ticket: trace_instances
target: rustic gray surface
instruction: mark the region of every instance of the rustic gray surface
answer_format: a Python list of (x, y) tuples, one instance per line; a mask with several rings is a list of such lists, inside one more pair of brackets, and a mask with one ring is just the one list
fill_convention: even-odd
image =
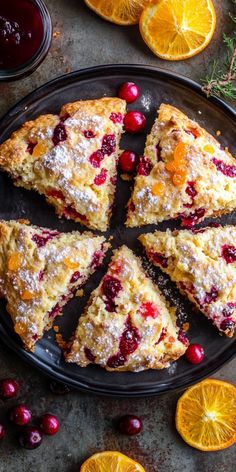
[[(140, 461), (145, 467), (147, 472), (231, 472), (235, 471), (236, 446), (222, 452), (212, 453), (202, 453), (187, 446), (176, 433), (174, 425), (174, 414), (178, 393), (159, 398), (127, 400), (100, 398), (72, 391), (68, 396), (56, 397), (49, 391), (47, 379), (19, 360), (12, 354), (2, 347), (0, 355), (0, 378), (13, 376), (21, 382), (22, 386), (19, 400), (27, 403), (32, 409), (36, 417), (46, 411), (54, 412), (60, 419), (63, 427), (55, 438), (45, 438), (43, 445), (36, 451), (26, 451), (18, 448), (15, 439), (15, 428), (10, 428), (8, 436), (1, 445), (0, 472), (78, 472), (80, 465), (84, 458), (97, 451), (112, 449), (121, 451)], [(122, 28), (103, 21), (85, 7), (82, 0), (47, 0), (54, 24), (54, 31), (60, 33), (55, 35), (50, 53), (39, 69), (30, 77), (15, 83), (0, 85), (0, 114), (4, 114), (11, 105), (41, 84), (64, 73), (90, 66), (109, 63), (139, 63), (159, 66), (184, 74), (198, 81), (207, 74), (211, 60), (220, 55), (222, 42), (221, 33), (231, 27), (228, 17), (228, 12), (231, 1), (214, 0), (217, 10), (218, 23), (215, 37), (208, 49), (197, 57), (185, 62), (169, 63), (157, 59), (148, 49), (140, 38), (137, 27)], [(140, 415), (144, 421), (144, 432), (135, 438), (127, 438), (118, 434), (113, 425), (114, 418), (127, 412)], [(217, 373), (216, 377), (236, 383), (236, 365), (233, 361)], [(0, 422), (4, 419), (6, 412), (6, 405), (0, 404)], [(9, 406), (15, 402), (11, 401)]]

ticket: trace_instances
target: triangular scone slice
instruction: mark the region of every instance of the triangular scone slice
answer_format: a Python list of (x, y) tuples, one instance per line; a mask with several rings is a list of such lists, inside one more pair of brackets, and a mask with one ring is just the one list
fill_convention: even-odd
[(119, 145), (123, 124), (123, 118), (126, 108), (126, 102), (118, 98), (103, 98), (95, 100), (80, 101), (63, 106), (59, 116), (51, 115), (45, 115), (26, 123), (5, 142), (0, 147), (0, 168), (8, 172), (13, 178), (16, 185), (29, 189), (33, 189), (46, 196), (47, 201), (54, 206), (58, 215), (81, 223), (89, 228), (105, 231), (108, 226), (115, 192), (117, 159)]
[(90, 363), (97, 364), (110, 371), (139, 371), (147, 369), (161, 369), (168, 366), (170, 361), (178, 359), (186, 350), (188, 341), (183, 332), (176, 325), (175, 309), (170, 308), (154, 283), (146, 276), (139, 259), (125, 245), (115, 251), (107, 272), (97, 289), (93, 291), (85, 313), (80, 318), (72, 346), (66, 356), (66, 362), (74, 362), (83, 368)]
[(179, 110), (170, 105), (162, 104), (159, 111), (159, 115), (147, 139), (144, 155), (139, 165), (133, 193), (129, 205), (127, 225), (132, 227), (146, 224), (155, 223), (174, 218), (181, 218), (182, 226), (190, 227), (208, 217), (216, 216), (233, 211), (236, 207), (236, 161), (230, 153), (223, 149), (216, 139), (208, 133), (195, 122), (191, 120)]
[(33, 351), (35, 343), (43, 336), (44, 331), (50, 329), (56, 316), (60, 315), (63, 307), (72, 296), (75, 290), (85, 282), (102, 260), (107, 247), (104, 238), (95, 236), (90, 233), (81, 234), (77, 232), (67, 233), (58, 233), (57, 231), (29, 225), (15, 221), (0, 221), (0, 288), (1, 294), (7, 301), (7, 309), (13, 320), (15, 332), (20, 336), (26, 349)]
[(232, 226), (207, 228), (196, 231), (183, 230), (178, 232), (161, 232), (157, 231), (152, 234), (146, 234), (139, 237), (151, 261), (169, 275), (179, 288), (212, 322), (218, 329), (229, 337), (233, 336), (236, 323), (236, 227)]

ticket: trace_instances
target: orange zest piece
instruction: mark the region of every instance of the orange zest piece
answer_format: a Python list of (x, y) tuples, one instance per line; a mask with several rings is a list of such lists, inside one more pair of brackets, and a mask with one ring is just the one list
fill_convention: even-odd
[(32, 300), (35, 296), (35, 294), (27, 290), (24, 290), (21, 296), (21, 299), (24, 300)]
[(179, 142), (176, 147), (174, 151), (174, 160), (176, 163), (181, 162), (184, 160), (187, 152), (187, 148), (188, 148), (186, 144), (182, 142)]
[(104, 19), (120, 25), (125, 25), (138, 24), (140, 16), (144, 8), (151, 0), (89, 0), (85, 0), (85, 3), (96, 13)]
[(164, 184), (160, 182), (156, 182), (152, 187), (152, 194), (155, 196), (163, 195), (164, 191), (165, 193), (165, 188)]
[(205, 145), (203, 149), (204, 149), (204, 151), (208, 153), (213, 154), (215, 153), (215, 148), (211, 145)]
[(187, 171), (183, 169), (179, 169), (178, 171), (173, 174), (172, 178), (172, 182), (173, 182), (175, 186), (183, 186), (186, 180), (187, 175)]
[(78, 262), (75, 262), (73, 261), (69, 258), (65, 258), (63, 262), (64, 262), (64, 263), (68, 268), (73, 269), (78, 268), (79, 265)]
[(80, 472), (145, 472), (145, 469), (138, 463), (127, 456), (119, 452), (113, 451), (106, 451), (99, 453), (95, 454), (86, 460), (82, 465)]
[(159, 0), (154, 3), (150, 2), (143, 11), (140, 20), (140, 32), (145, 42), (156, 55), (167, 60), (181, 60), (189, 58), (201, 52), (210, 42), (214, 33), (216, 24), (216, 15), (212, 0)]
[(236, 387), (229, 383), (214, 379), (207, 379), (195, 385), (187, 390), (178, 400), (176, 414), (176, 427), (185, 442), (191, 446), (202, 451), (213, 451), (225, 449), (236, 442)]
[(184, 185), (187, 176), (186, 161), (186, 156), (187, 150), (188, 148), (186, 144), (182, 142), (179, 142), (176, 147), (173, 154), (173, 160), (169, 161), (165, 166), (166, 170), (170, 172), (172, 175), (172, 181), (175, 186), (180, 186)]
[(27, 330), (26, 326), (22, 323), (19, 322), (15, 324), (14, 327), (15, 332), (20, 335), (24, 334)]
[(32, 155), (34, 157), (39, 157), (46, 153), (48, 149), (48, 147), (44, 142), (40, 142), (34, 147)]
[(23, 257), (21, 253), (17, 252), (13, 252), (15, 253), (12, 253), (8, 260), (8, 268), (10, 271), (14, 271), (18, 270), (21, 266)]
[(166, 170), (170, 171), (168, 172), (173, 172), (177, 171), (178, 167), (178, 165), (175, 161), (174, 163), (174, 160), (170, 160), (172, 161), (167, 162), (165, 166)]

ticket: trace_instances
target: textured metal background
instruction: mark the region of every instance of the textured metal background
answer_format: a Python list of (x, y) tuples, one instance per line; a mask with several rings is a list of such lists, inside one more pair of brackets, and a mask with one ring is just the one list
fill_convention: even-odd
[[(18, 448), (14, 439), (15, 429), (10, 427), (8, 436), (1, 445), (0, 472), (32, 472), (78, 472), (82, 460), (94, 452), (107, 449), (116, 449), (128, 454), (142, 463), (148, 472), (231, 472), (235, 471), (236, 447), (217, 453), (202, 453), (187, 446), (177, 435), (174, 425), (174, 414), (178, 394), (173, 394), (158, 398), (123, 400), (101, 398), (74, 392), (65, 397), (55, 397), (48, 389), (48, 381), (31, 368), (27, 366), (3, 347), (0, 354), (0, 378), (7, 376), (14, 376), (22, 382), (21, 394), (19, 400), (27, 403), (32, 409), (36, 417), (47, 410), (58, 415), (62, 423), (61, 430), (55, 438), (45, 438), (43, 445), (36, 451), (25, 451)], [(222, 31), (233, 27), (227, 18), (231, 0), (214, 0), (217, 10), (218, 22), (216, 35), (207, 50), (195, 58), (185, 62), (169, 63), (158, 60), (143, 43), (138, 33), (138, 27), (122, 28), (105, 22), (97, 17), (85, 7), (82, 0), (47, 0), (47, 4), (52, 15), (55, 35), (50, 53), (45, 61), (32, 76), (21, 81), (9, 84), (0, 84), (0, 114), (4, 114), (11, 105), (38, 86), (59, 75), (84, 67), (108, 63), (137, 63), (154, 65), (187, 75), (193, 79), (198, 80), (205, 75), (213, 58), (221, 56), (222, 44)], [(128, 438), (118, 435), (113, 425), (114, 418), (127, 412), (140, 415), (144, 421), (144, 432), (135, 438)], [(236, 363), (233, 361), (218, 373), (215, 377), (236, 382)], [(0, 403), (0, 421), (4, 420), (6, 406)], [(9, 406), (15, 402), (11, 401)]]

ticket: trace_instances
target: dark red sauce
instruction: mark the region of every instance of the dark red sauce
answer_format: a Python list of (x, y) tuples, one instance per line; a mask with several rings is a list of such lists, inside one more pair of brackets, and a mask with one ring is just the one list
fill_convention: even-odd
[(43, 20), (38, 6), (31, 0), (8, 0), (4, 1), (0, 0), (0, 69), (13, 69), (18, 67), (25, 63), (34, 56), (34, 55), (39, 49), (42, 43), (44, 35), (44, 31)]

